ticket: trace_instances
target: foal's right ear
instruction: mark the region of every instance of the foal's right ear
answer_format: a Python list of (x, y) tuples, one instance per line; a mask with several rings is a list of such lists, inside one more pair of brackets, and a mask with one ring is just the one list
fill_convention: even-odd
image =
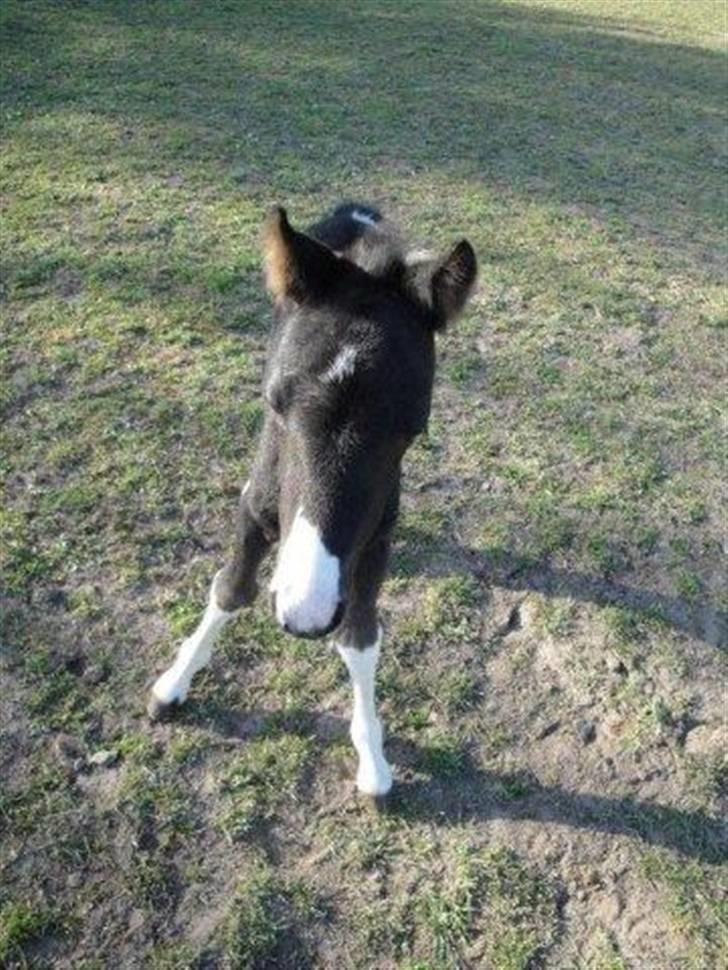
[(289, 223), (285, 209), (276, 206), (267, 217), (263, 234), (266, 280), (269, 291), (276, 301), (289, 298), (299, 303), (319, 299), (324, 296), (341, 266), (341, 261), (327, 247), (308, 236), (295, 230)]
[(444, 327), (462, 311), (473, 290), (477, 274), (477, 262), (474, 250), (468, 240), (462, 239), (452, 250), (435, 268), (431, 280), (432, 307), (436, 315), (438, 329)]

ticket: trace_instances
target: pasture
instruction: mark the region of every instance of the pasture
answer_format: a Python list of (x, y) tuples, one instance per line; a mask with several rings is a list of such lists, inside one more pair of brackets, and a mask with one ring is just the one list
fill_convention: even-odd
[[(721, 476), (725, 475), (726, 11), (722, 0), (503, 0), (318, 2), (5, 0), (0, 9), (0, 289), (2, 421), (0, 783), (0, 965), (12, 968), (355, 968), (531, 970), (712, 970), (728, 963), (725, 692), (726, 604)], [(401, 223), (413, 239), (441, 250), (466, 235), (479, 253), (480, 286), (465, 316), (438, 339), (439, 369), (430, 428), (406, 457), (402, 515), (383, 597), (385, 632), (377, 689), (397, 786), (382, 812), (354, 793), (347, 670), (328, 646), (281, 635), (264, 596), (225, 631), (214, 660), (170, 723), (148, 723), (145, 692), (195, 624), (223, 552), (262, 416), (260, 383), (271, 310), (261, 282), (259, 232), (268, 207), (280, 202), (301, 227), (344, 198), (371, 202)]]

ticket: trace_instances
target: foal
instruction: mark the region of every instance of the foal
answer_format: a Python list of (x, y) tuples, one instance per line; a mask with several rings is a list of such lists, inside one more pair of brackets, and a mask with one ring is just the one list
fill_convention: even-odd
[(174, 664), (153, 683), (149, 708), (152, 717), (185, 700), (193, 675), (208, 662), (217, 634), (241, 607), (251, 604), (256, 594), (256, 572), (271, 543), (281, 541), (271, 587), (273, 612), (282, 628), (294, 636), (316, 638), (335, 632), (336, 646), (350, 673), (354, 696), (351, 737), (359, 757), (357, 788), (376, 797), (390, 790), (393, 776), (382, 750), (382, 728), (375, 709), (374, 678), (382, 635), (375, 604), (386, 569), (391, 533), (398, 512), (401, 458), (416, 435), (425, 430), (429, 414), (435, 362), (434, 334), (463, 309), (476, 279), (476, 258), (466, 239), (441, 260), (407, 250), (393, 226), (371, 207), (343, 205), (304, 234), (293, 229), (281, 207), (268, 216), (264, 236), (266, 278), (277, 315), (264, 380), (266, 411), (262, 435), (250, 478), (241, 493), (232, 558), (213, 578), (208, 606), (195, 632), (181, 646)]

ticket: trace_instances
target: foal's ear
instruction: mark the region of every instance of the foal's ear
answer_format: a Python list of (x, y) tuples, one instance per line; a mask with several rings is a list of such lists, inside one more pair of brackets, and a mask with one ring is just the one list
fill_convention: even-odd
[(268, 288), (275, 300), (290, 298), (297, 302), (319, 298), (324, 295), (340, 267), (340, 260), (327, 247), (306, 235), (298, 232), (289, 224), (285, 208), (275, 207), (267, 217), (263, 234), (266, 280)]
[(477, 262), (474, 250), (467, 240), (463, 238), (448, 255), (435, 266), (431, 279), (431, 293), (432, 305), (436, 318), (436, 329), (442, 329), (461, 312), (472, 292), (477, 277)]

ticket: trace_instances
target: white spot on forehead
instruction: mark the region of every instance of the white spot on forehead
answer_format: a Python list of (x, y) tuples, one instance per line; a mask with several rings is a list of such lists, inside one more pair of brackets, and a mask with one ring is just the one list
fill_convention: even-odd
[(407, 265), (415, 265), (433, 260), (434, 257), (432, 253), (426, 250), (420, 249), (410, 250), (406, 255), (406, 261)]
[(345, 345), (339, 352), (336, 357), (326, 370), (321, 376), (321, 381), (325, 383), (339, 383), (354, 374), (355, 365), (357, 354), (357, 348), (350, 345)]
[(350, 215), (352, 219), (368, 226), (375, 226), (377, 220), (367, 213), (361, 210), (355, 208)]

